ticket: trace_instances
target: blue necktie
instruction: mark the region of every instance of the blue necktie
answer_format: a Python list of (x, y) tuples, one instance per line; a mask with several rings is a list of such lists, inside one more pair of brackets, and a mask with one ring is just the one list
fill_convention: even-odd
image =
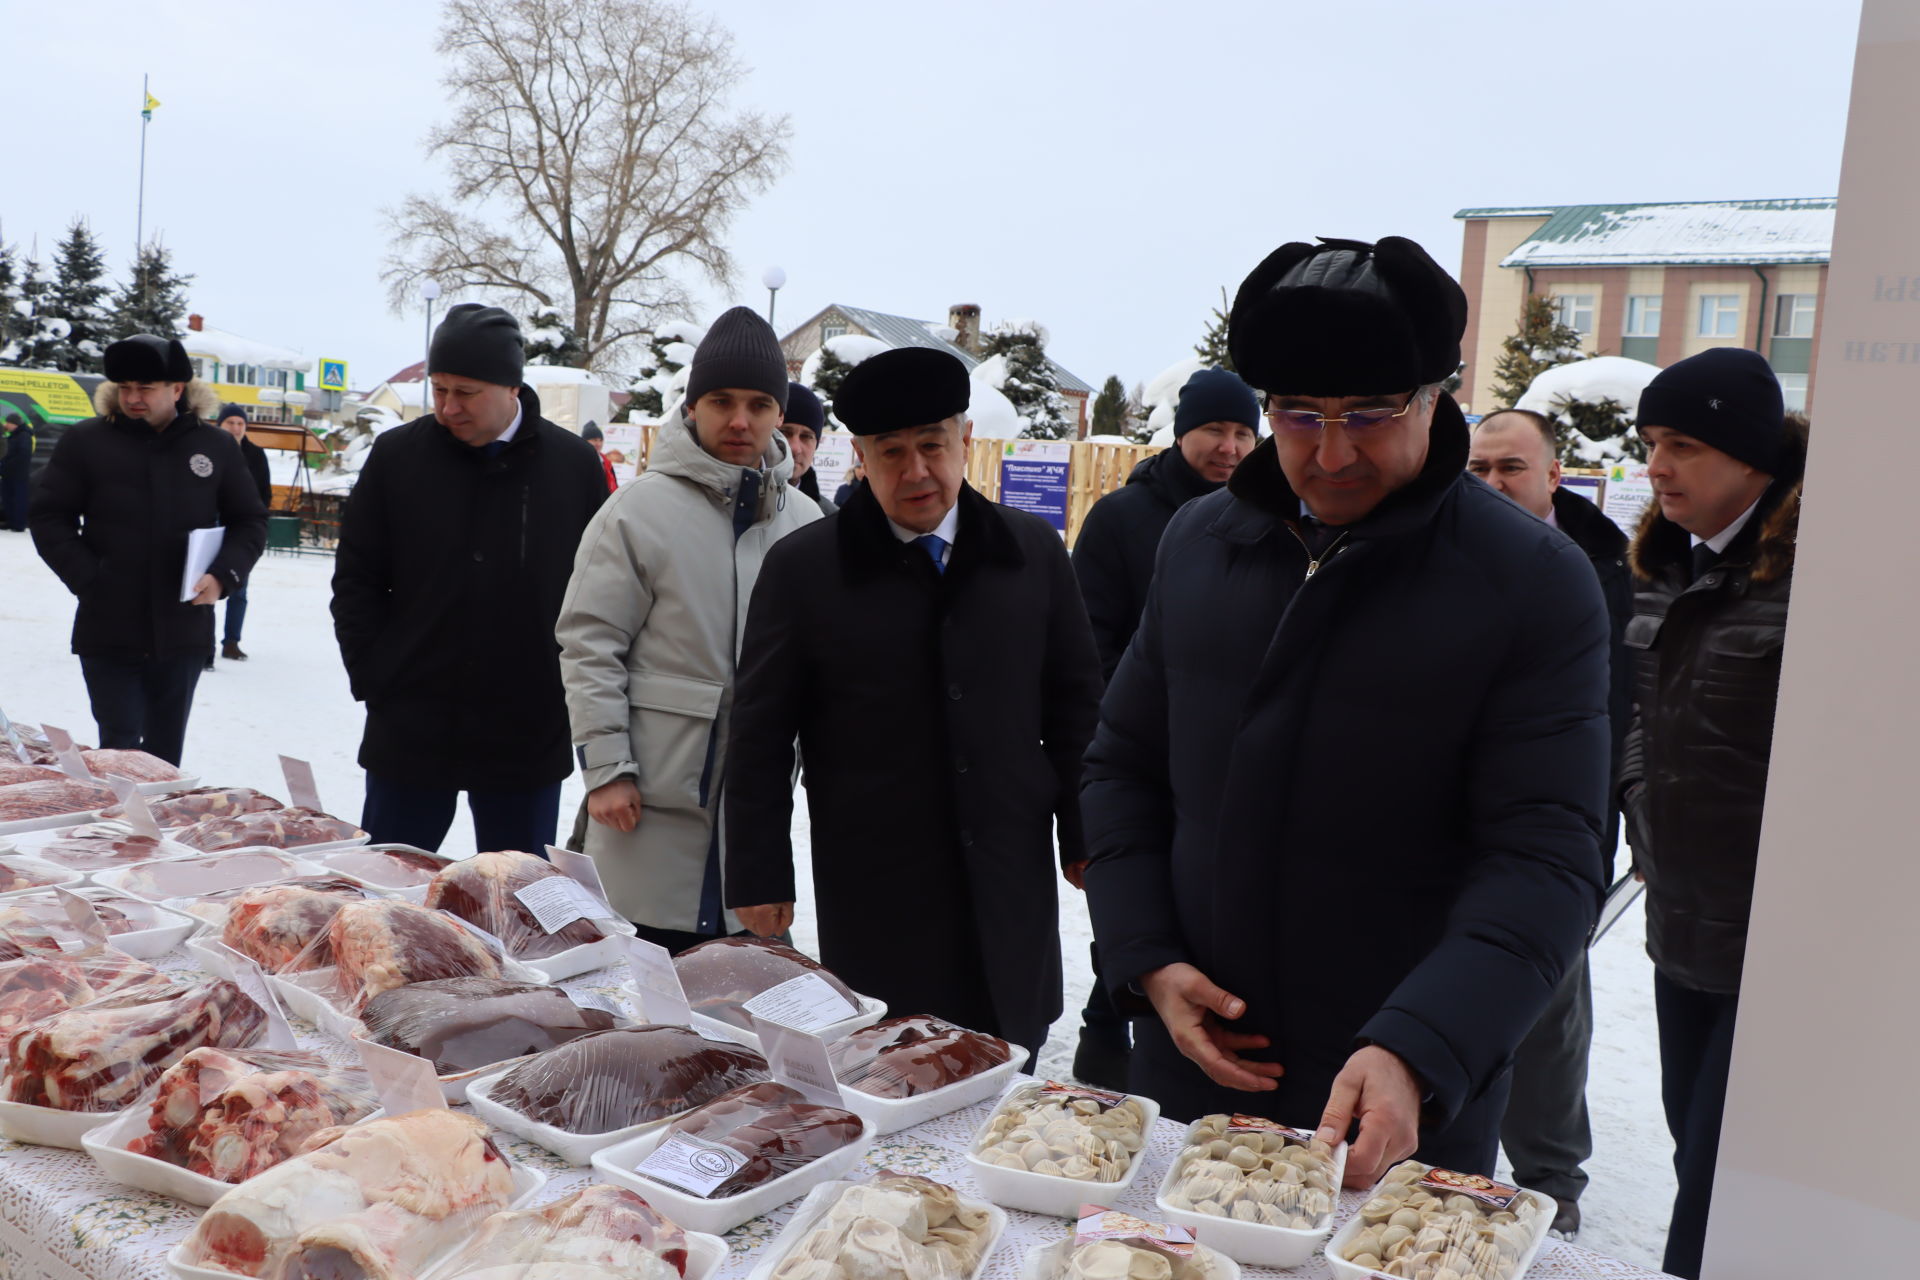
[(922, 548), (932, 560), (937, 572), (944, 574), (945, 568), (944, 556), (949, 544), (942, 538), (935, 534), (925, 534), (914, 539), (914, 544)]

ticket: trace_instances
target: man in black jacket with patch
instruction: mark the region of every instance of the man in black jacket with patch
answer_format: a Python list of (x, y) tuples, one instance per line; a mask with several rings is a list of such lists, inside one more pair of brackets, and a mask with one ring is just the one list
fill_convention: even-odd
[(343, 518), (333, 581), (335, 630), (354, 697), (368, 706), (359, 759), (368, 781), (362, 824), (374, 840), (437, 849), (451, 825), (460, 792), (467, 792), (478, 849), (540, 852), (555, 840), (560, 784), (571, 771), (570, 735), (554, 630), (581, 533), (607, 494), (603, 470), (590, 444), (543, 418), (536, 393), (522, 383), (524, 347), (516, 320), (502, 309), (468, 303), (454, 307), (435, 332), (428, 354), (434, 413), (380, 435), (360, 473)]
[(1141, 627), (1109, 686), (1085, 771), (1089, 901), (1109, 985), (1159, 1014), (1138, 1026), (1131, 1083), (1179, 1119), (1215, 1111), (1255, 1112), (1343, 1139), (1357, 1125), (1345, 1181), (1360, 1188), (1409, 1155), (1471, 1173), (1493, 1173), (1509, 1060), (1579, 952), (1601, 899), (1599, 840), (1607, 785), (1607, 613), (1590, 565), (1571, 543), (1464, 473), (1469, 437), (1458, 407), (1438, 386), (1457, 367), (1466, 306), (1462, 290), (1411, 240), (1283, 245), (1243, 282), (1228, 319), (1233, 364), (1265, 397), (1274, 433), (1243, 462), (1224, 491), (1186, 505), (1165, 531)]
[[(76, 424), (61, 436), (39, 480), (29, 509), (36, 551), (79, 599), (71, 645), (80, 658), (101, 747), (139, 749), (179, 764), (196, 682), (213, 649), (213, 602), (240, 589), (265, 544), (265, 512), (233, 441), (205, 418), (217, 404), (178, 340), (137, 334), (109, 345), (103, 357), (105, 380), (94, 392), (98, 417)], [(220, 549), (183, 602), (182, 580), (190, 531), (225, 527)]]
[(724, 811), (728, 829), (726, 900), (749, 930), (775, 936), (791, 924), (795, 894), (790, 837), (794, 741), (798, 736), (808, 792), (821, 960), (856, 990), (885, 1000), (895, 1015), (928, 1013), (1037, 1051), (1063, 1004), (1053, 843), (1057, 821), (1059, 865), (1075, 877), (1084, 859), (1077, 797), (1081, 755), (1096, 718), (1100, 681), (1086, 617), (1059, 534), (1037, 517), (990, 502), (964, 483), (970, 382), (957, 358), (928, 348), (902, 348), (873, 356), (850, 371), (835, 398), (835, 414), (853, 432), (869, 478), (835, 514), (788, 535), (768, 552), (751, 600), (736, 678)]

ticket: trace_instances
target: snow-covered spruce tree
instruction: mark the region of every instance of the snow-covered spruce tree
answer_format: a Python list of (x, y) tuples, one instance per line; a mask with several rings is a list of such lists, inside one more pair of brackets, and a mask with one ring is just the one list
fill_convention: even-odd
[(1121, 435), (1125, 433), (1127, 413), (1127, 400), (1124, 386), (1117, 375), (1109, 375), (1092, 404), (1089, 433), (1093, 435)]
[(1004, 357), (1008, 373), (1000, 389), (1028, 425), (1021, 433), (1021, 438), (1050, 440), (1069, 439), (1073, 429), (1066, 404), (1045, 353), (1047, 334), (1044, 327), (1031, 321), (1014, 321), (999, 325), (983, 344), (983, 358)]
[(1553, 401), (1551, 415), (1555, 422), (1561, 462), (1565, 465), (1587, 467), (1606, 464), (1624, 458), (1640, 461), (1646, 460), (1645, 443), (1634, 429), (1634, 416), (1620, 402), (1609, 397), (1592, 402), (1562, 396)]
[(42, 301), (40, 314), (66, 321), (68, 331), (50, 347), (50, 364), (64, 372), (99, 373), (104, 346), (110, 341), (111, 316), (106, 302), (110, 291), (106, 278), (104, 254), (83, 219), (75, 218), (55, 252), (53, 283)]
[(666, 400), (676, 375), (684, 368), (703, 333), (699, 326), (680, 322), (670, 322), (661, 326), (649, 335), (641, 365), (629, 387), (629, 398), (621, 410), (614, 415), (613, 421), (657, 421), (666, 408)]
[(836, 354), (831, 346), (824, 346), (820, 349), (817, 367), (810, 385), (822, 402), (825, 412), (831, 413), (834, 400), (844, 379), (854, 366)]
[(140, 251), (129, 278), (114, 297), (111, 324), (111, 336), (118, 338), (144, 333), (170, 338), (179, 333), (187, 314), (186, 287), (195, 277), (174, 272), (169, 251), (156, 240)]
[(528, 318), (524, 332), (527, 363), (551, 366), (585, 367), (587, 350), (570, 324), (553, 307), (543, 307), (535, 310)]
[(1534, 295), (1525, 298), (1517, 330), (1502, 342), (1502, 353), (1496, 360), (1491, 389), (1492, 404), (1487, 410), (1514, 407), (1540, 373), (1550, 368), (1587, 358), (1578, 331), (1557, 322), (1550, 299)]
[(46, 266), (33, 257), (27, 257), (21, 264), (18, 311), (20, 328), (18, 364), (30, 368), (50, 368), (57, 348), (69, 328), (64, 321), (48, 313), (49, 299), (53, 285), (53, 276)]
[(27, 328), (23, 309), (25, 304), (20, 292), (20, 269), (15, 248), (0, 241), (0, 364), (16, 364), (22, 352)]
[(1145, 399), (1145, 385), (1136, 381), (1127, 398), (1123, 432), (1133, 443), (1142, 444), (1149, 443), (1154, 431), (1148, 421), (1150, 412)]
[(1234, 369), (1228, 346), (1228, 315), (1231, 307), (1225, 290), (1222, 286), (1220, 306), (1212, 311), (1212, 317), (1202, 341), (1194, 348), (1195, 352), (1207, 365), (1230, 370)]

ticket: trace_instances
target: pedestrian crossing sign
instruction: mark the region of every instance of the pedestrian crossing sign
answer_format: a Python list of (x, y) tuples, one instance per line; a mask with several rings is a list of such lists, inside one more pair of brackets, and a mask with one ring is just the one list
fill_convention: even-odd
[(348, 363), (343, 360), (331, 360), (322, 358), (319, 362), (319, 386), (321, 390), (345, 392), (348, 387)]

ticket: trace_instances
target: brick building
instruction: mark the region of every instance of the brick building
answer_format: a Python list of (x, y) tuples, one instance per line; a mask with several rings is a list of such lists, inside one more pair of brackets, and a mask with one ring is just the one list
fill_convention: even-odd
[(1664, 367), (1713, 346), (1744, 346), (1766, 356), (1780, 378), (1789, 409), (1806, 409), (1813, 393), (1814, 360), (1832, 241), (1835, 201), (1829, 198), (1721, 202), (1464, 209), (1454, 215), (1464, 223), (1461, 281), (1470, 300), (1460, 398), (1472, 410), (1487, 396), (1502, 341), (1516, 330), (1522, 298), (1535, 294), (1552, 299), (1559, 321), (1580, 332), (1588, 353), (1626, 356)]

